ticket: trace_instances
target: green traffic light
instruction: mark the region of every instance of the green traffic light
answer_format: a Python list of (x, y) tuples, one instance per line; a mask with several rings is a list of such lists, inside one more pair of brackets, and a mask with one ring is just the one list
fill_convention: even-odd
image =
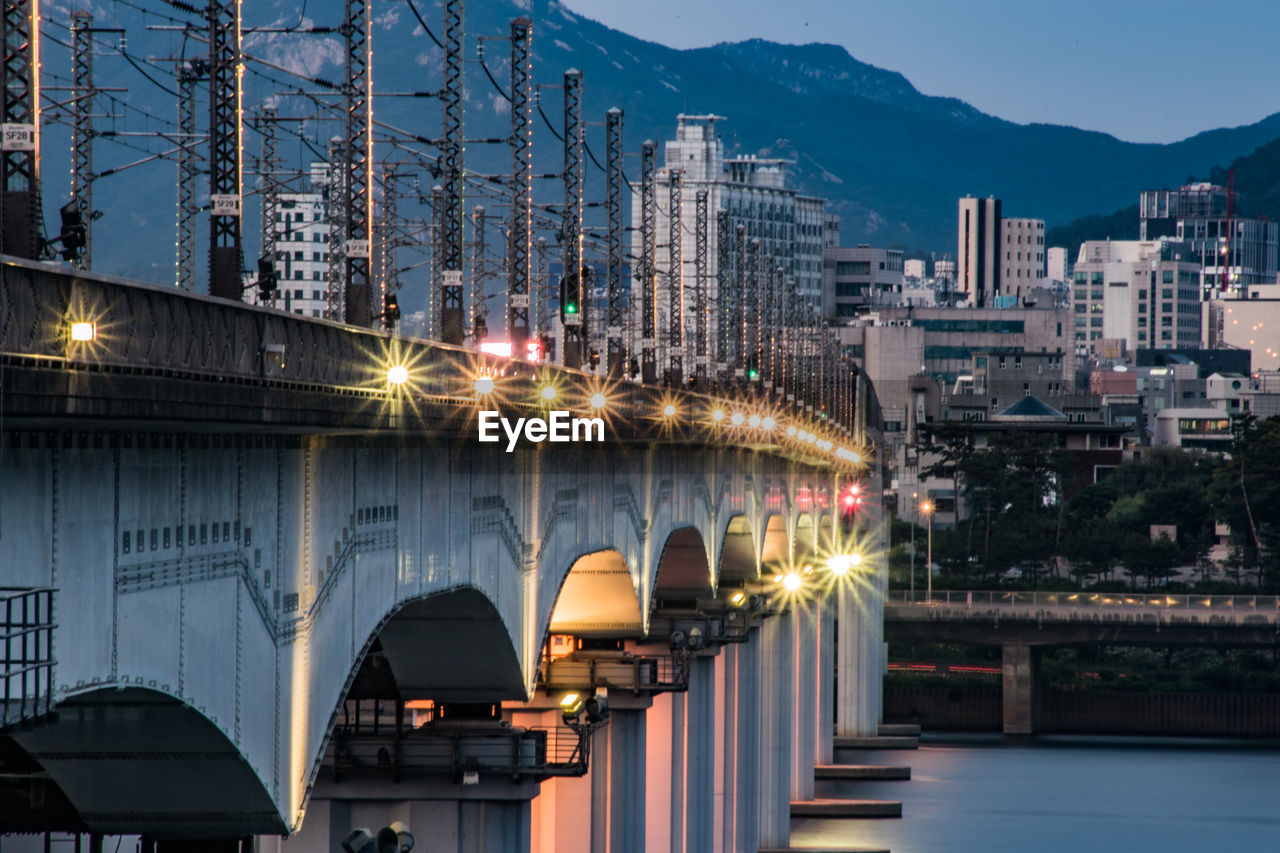
[(753, 380), (759, 378), (759, 371), (755, 369), (750, 369), (748, 372), (748, 377)]
[(577, 313), (577, 306), (572, 303), (568, 303), (565, 308), (565, 313), (569, 314), (573, 314)]

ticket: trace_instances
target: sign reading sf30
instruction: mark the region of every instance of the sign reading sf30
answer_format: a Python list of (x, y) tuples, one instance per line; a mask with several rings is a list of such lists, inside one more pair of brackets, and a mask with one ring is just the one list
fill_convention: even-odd
[(505, 434), (507, 441), (506, 453), (513, 452), (521, 437), (531, 443), (552, 442), (604, 442), (604, 422), (602, 418), (572, 417), (571, 412), (560, 410), (549, 411), (547, 418), (538, 417), (510, 419), (501, 416), (498, 411), (480, 411), (478, 425), (478, 440), (483, 443), (502, 441), (500, 431)]

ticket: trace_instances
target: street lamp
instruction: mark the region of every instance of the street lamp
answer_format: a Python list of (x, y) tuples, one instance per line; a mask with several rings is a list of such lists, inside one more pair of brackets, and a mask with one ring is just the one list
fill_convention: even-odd
[[(912, 519), (911, 534), (911, 547), (910, 584), (910, 600), (914, 603), (915, 577), (915, 563), (916, 559), (915, 540), (915, 532), (918, 516)], [(913, 502), (918, 499), (918, 492), (913, 492), (912, 496)]]
[(927, 549), (926, 570), (927, 588), (926, 601), (932, 601), (932, 520), (935, 507), (933, 503), (926, 499), (921, 505), (921, 510), (928, 516)]

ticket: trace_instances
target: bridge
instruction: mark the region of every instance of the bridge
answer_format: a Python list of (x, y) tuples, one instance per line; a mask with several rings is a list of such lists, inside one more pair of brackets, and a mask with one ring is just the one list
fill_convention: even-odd
[(1280, 596), (1203, 594), (1004, 591), (950, 591), (915, 595), (902, 591), (891, 593), (885, 601), (885, 639), (892, 644), (953, 643), (1002, 646), (1003, 726), (1006, 735), (1029, 735), (1038, 729), (1040, 651), (1047, 646), (1094, 645), (1255, 647), (1280, 647)]
[[(0, 675), (0, 824), (12, 830), (142, 834), (145, 849), (249, 849), (248, 836), (283, 835), (282, 850), (331, 850), (351, 827), (405, 820), (442, 850), (744, 850), (787, 846), (791, 800), (813, 799), (813, 766), (831, 761), (832, 735), (873, 736), (879, 724), (884, 563), (873, 556), (879, 512), (874, 447), (858, 427), (824, 422), (814, 401), (732, 391), (696, 394), (534, 364), (49, 265), (4, 258), (0, 305)], [(480, 411), (530, 418), (558, 410), (605, 421), (603, 443), (479, 443)], [(857, 481), (871, 493), (865, 520), (848, 534), (837, 518), (836, 495)]]

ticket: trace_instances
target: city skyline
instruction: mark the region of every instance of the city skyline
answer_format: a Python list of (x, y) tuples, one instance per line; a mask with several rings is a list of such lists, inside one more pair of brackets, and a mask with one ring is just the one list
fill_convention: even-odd
[[(901, 73), (924, 94), (958, 98), (985, 112), (1013, 122), (1062, 124), (1108, 133), (1128, 142), (1168, 143), (1211, 129), (1250, 124), (1280, 110), (1280, 102), (1267, 89), (1280, 69), (1280, 58), (1267, 43), (1280, 19), (1280, 7), (1255, 0), (1235, 0), (1215, 5), (1213, 19), (1206, 19), (1204, 5), (1178, 0), (1163, 4), (1059, 0), (1030, 9), (1011, 0), (984, 0), (977, 15), (971, 5), (912, 0), (891, 4), (796, 0), (785, 17), (760, 0), (715, 0), (693, 6), (674, 0), (657, 0), (642, 6), (617, 0), (565, 0), (564, 7), (637, 37), (680, 49), (758, 38), (787, 43), (829, 42), (843, 46), (859, 61)], [(1189, 52), (1177, 45), (1187, 40), (1198, 47), (1199, 61), (1183, 62)], [(1230, 29), (1216, 38), (1211, 25), (1217, 20)]]

